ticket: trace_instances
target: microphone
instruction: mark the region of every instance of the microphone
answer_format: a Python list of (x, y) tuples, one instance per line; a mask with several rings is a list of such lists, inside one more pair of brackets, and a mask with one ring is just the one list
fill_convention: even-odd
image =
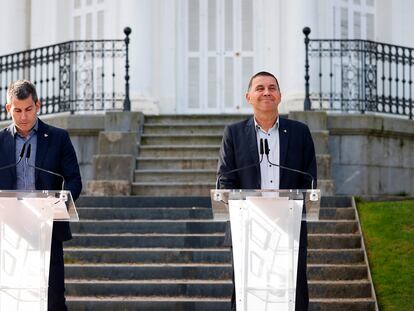
[[(267, 138), (266, 140), (265, 138), (264, 141), (265, 154), (267, 158), (269, 164), (291, 171), (304, 175), (311, 178), (311, 190), (314, 190), (314, 177), (310, 174), (306, 172), (295, 169), (280, 165), (272, 163), (269, 159), (269, 153), (270, 151)], [(29, 146), (30, 148), (30, 145)]]
[(56, 176), (62, 178), (62, 189), (61, 189), (63, 192), (64, 188), (65, 180), (64, 176), (58, 173), (48, 170), (29, 164), (28, 160), (29, 160), (31, 153), (31, 144), (29, 144), (27, 149), (26, 156), (26, 164), (30, 167), (40, 171), (48, 173)]
[(17, 166), (21, 161), (23, 157), (26, 146), (26, 144), (24, 143), (21, 149), (18, 161), (15, 163), (11, 164), (1, 167), (0, 166), (0, 170), (6, 169)]
[(255, 166), (260, 165), (263, 160), (264, 152), (263, 144), (263, 140), (261, 137), (259, 145), (260, 159), (257, 163), (252, 164), (239, 168), (234, 169), (229, 171), (223, 172), (222, 173), (218, 175), (216, 182), (216, 190), (219, 189), (219, 184), (220, 178), (224, 175), (233, 173), (247, 169)]

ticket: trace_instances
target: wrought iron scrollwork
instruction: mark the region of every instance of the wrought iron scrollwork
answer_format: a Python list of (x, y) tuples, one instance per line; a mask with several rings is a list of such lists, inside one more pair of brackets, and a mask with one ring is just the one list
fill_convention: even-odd
[(9, 118), (5, 110), (5, 106), (7, 99), (7, 88), (10, 83), (18, 79), (28, 79), (36, 85), (39, 97), (42, 103), (41, 114), (48, 114), (69, 111), (73, 113), (77, 111), (116, 110), (122, 110), (125, 97), (125, 79), (126, 45), (125, 40), (82, 40), (78, 41), (71, 41), (16, 53), (0, 57), (0, 120), (5, 120)]
[[(305, 63), (309, 63), (307, 70), (309, 74), (305, 81), (309, 81), (309, 97), (311, 101), (311, 109), (370, 112), (385, 113), (408, 116), (409, 119), (413, 119), (414, 109), (413, 97), (414, 49), (371, 41), (363, 40), (335, 40), (309, 39), (306, 48), (307, 53)], [(305, 40), (309, 37), (305, 33)]]

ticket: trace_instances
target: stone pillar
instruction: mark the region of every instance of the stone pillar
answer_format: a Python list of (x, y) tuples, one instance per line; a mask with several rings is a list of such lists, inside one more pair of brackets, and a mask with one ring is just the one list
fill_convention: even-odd
[(87, 182), (87, 194), (92, 195), (131, 195), (131, 185), (133, 181), (136, 164), (137, 150), (137, 143), (139, 140), (143, 122), (143, 117), (142, 113), (136, 112), (107, 112), (105, 116), (105, 131), (100, 132), (98, 140), (98, 154), (93, 157), (94, 180)]

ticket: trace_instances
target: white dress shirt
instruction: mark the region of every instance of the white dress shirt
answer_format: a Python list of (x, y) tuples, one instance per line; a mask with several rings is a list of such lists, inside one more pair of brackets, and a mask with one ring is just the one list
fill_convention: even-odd
[[(267, 132), (262, 129), (255, 119), (254, 119), (256, 130), (257, 136), (256, 134), (259, 153), (259, 159), (260, 157), (260, 139), (267, 139), (269, 147), (269, 158), (270, 162), (279, 165), (280, 159), (279, 132), (279, 118), (278, 118), (272, 128), (270, 128)], [(270, 164), (265, 154), (263, 160), (260, 165), (261, 177), (261, 189), (279, 189), (280, 174), (279, 167), (274, 165)]]

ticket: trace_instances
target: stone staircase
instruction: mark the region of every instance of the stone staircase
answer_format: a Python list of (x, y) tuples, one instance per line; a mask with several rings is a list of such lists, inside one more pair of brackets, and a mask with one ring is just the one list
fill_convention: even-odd
[[(218, 155), (225, 125), (248, 118), (248, 116), (238, 115), (174, 115), (172, 116), (145, 116), (143, 131), (138, 148), (139, 149), (132, 191), (132, 195), (164, 195), (168, 196), (177, 195), (193, 195), (208, 196), (210, 189), (215, 188)], [(312, 131), (317, 156), (318, 174), (318, 186), (324, 195), (333, 195), (333, 182), (330, 178), (330, 157), (328, 147), (329, 131), (317, 128)]]
[(158, 311), (169, 310), (228, 310), (230, 293), (232, 288), (231, 279), (232, 272), (229, 249), (221, 247), (224, 238), (225, 222), (213, 222), (209, 197), (81, 197), (77, 203), (81, 222), (72, 224), (74, 239), (65, 244), (65, 255), (66, 293), (69, 310), (75, 311), (86, 310), (104, 311), (109, 310), (154, 310)]
[[(213, 221), (209, 197), (81, 197), (77, 203), (81, 222), (72, 224), (74, 239), (65, 244), (67, 298), (69, 309), (73, 311), (140, 310), (184, 310), (189, 311), (212, 310), (228, 310), (231, 292), (231, 266), (229, 249), (221, 247), (224, 235), (225, 223)], [(308, 271), (311, 311), (322, 310), (332, 311), (361, 310), (374, 311), (376, 306), (355, 209), (350, 197), (323, 197), (319, 222), (308, 223)]]

